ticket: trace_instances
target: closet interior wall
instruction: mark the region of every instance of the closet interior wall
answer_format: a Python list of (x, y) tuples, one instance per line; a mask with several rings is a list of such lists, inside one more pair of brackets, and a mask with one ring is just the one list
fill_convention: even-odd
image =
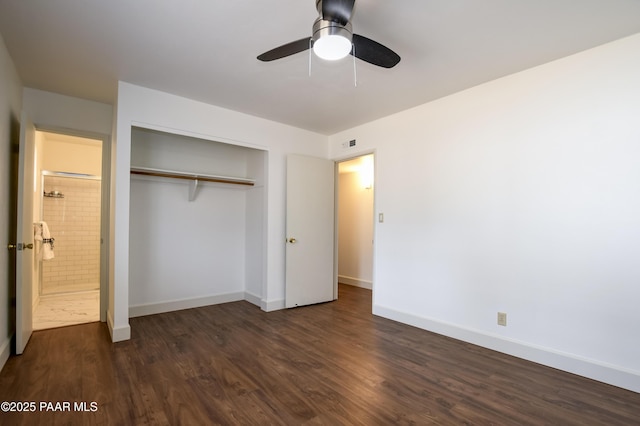
[(195, 197), (189, 201), (189, 181), (169, 178), (131, 175), (130, 198), (130, 268), (129, 304), (131, 308), (157, 305), (155, 312), (170, 310), (164, 307), (190, 299), (197, 305), (210, 304), (212, 300), (237, 300), (246, 298), (256, 304), (261, 300), (264, 271), (264, 190), (266, 151), (135, 127), (132, 130), (131, 166), (254, 179), (254, 186), (199, 182)]

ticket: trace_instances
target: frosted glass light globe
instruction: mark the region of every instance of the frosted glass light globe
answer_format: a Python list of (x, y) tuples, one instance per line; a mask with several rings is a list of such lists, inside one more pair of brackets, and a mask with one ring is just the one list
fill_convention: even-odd
[(340, 35), (325, 35), (313, 43), (313, 49), (315, 54), (322, 59), (329, 60), (336, 60), (344, 58), (351, 52), (352, 46), (351, 41)]

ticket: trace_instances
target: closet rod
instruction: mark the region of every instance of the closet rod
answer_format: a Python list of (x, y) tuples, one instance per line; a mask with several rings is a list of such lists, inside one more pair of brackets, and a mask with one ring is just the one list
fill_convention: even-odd
[(254, 181), (247, 179), (221, 176), (205, 175), (157, 169), (145, 168), (135, 167), (137, 168), (131, 168), (130, 173), (133, 174), (158, 177), (172, 178), (196, 181), (235, 184), (241, 185), (254, 186)]

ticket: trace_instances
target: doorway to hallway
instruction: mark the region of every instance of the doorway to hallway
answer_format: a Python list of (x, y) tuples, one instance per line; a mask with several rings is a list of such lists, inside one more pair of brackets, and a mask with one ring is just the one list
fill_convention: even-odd
[(373, 287), (373, 276), (374, 210), (374, 154), (368, 154), (339, 162), (338, 167), (337, 201), (338, 241), (337, 271), (339, 283), (370, 289)]

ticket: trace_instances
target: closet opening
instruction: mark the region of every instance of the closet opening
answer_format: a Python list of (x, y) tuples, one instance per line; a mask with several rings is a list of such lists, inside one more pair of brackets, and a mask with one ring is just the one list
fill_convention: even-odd
[(266, 297), (266, 201), (267, 150), (140, 127), (132, 127), (131, 134), (129, 253), (129, 316), (134, 317), (240, 300), (246, 300), (261, 307)]
[(337, 168), (337, 239), (338, 254), (337, 259), (337, 281), (340, 283), (372, 290), (373, 286), (373, 276), (374, 210), (374, 154), (369, 154), (348, 159), (339, 162)]
[(105, 291), (106, 255), (102, 243), (102, 236), (105, 231), (103, 224), (108, 214), (108, 207), (104, 201), (107, 197), (107, 188), (103, 184), (105, 139), (95, 136), (44, 130), (39, 129), (35, 132), (34, 197), (33, 201), (35, 254), (33, 277), (33, 329), (38, 330), (101, 321), (101, 313), (101, 290)]

